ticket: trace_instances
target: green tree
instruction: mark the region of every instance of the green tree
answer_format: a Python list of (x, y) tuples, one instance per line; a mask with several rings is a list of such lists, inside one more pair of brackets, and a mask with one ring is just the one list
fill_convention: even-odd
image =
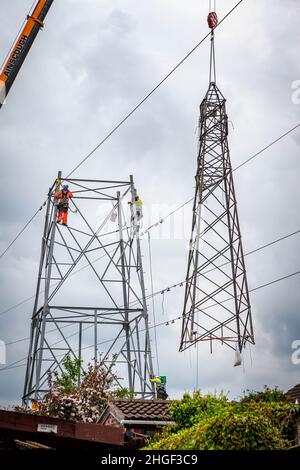
[(82, 365), (82, 359), (78, 358), (72, 359), (69, 354), (64, 358), (62, 365), (64, 369), (59, 372), (55, 371), (52, 386), (62, 393), (70, 393), (74, 391), (78, 385), (80, 378), (80, 373)]

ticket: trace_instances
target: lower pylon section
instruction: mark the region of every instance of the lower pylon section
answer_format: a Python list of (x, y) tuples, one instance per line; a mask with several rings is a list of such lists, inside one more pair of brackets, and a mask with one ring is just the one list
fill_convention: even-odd
[[(126, 181), (111, 181), (64, 178), (60, 175), (49, 191), (36, 293), (32, 317), (30, 342), (23, 399), (24, 403), (41, 400), (49, 388), (48, 379), (49, 373), (61, 372), (64, 360), (68, 355), (72, 359), (81, 359), (85, 365), (94, 360), (100, 362), (109, 375), (112, 371), (120, 388), (126, 388), (136, 398), (153, 398), (155, 394), (154, 384), (150, 381), (153, 372), (147, 308), (139, 233), (141, 215), (141, 202), (137, 195), (132, 176)], [(59, 224), (59, 212), (68, 211), (68, 225)]]

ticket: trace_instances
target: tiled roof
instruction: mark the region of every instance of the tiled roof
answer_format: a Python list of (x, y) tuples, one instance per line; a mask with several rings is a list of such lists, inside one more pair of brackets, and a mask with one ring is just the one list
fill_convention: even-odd
[(135, 400), (124, 399), (120, 400), (115, 400), (110, 403), (109, 408), (116, 417), (123, 420), (130, 420), (159, 421), (170, 421), (172, 420), (169, 409), (170, 401), (168, 400), (164, 401), (160, 400), (145, 400), (137, 399)]
[(300, 384), (297, 384), (292, 388), (289, 390), (288, 390), (286, 394), (290, 397), (294, 403), (297, 398), (299, 405), (300, 403)]

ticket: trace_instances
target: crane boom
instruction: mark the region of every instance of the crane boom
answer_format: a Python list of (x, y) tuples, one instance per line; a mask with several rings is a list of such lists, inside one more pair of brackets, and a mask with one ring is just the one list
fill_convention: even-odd
[(27, 15), (27, 20), (17, 40), (12, 49), (12, 51), (3, 67), (0, 76), (0, 109), (2, 106), (4, 101), (12, 86), (23, 63), (39, 31), (44, 25), (44, 20), (54, 0), (39, 0), (36, 5), (31, 15)]

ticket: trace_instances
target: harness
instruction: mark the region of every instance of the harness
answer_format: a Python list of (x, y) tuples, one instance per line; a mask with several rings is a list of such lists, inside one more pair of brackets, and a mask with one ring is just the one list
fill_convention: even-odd
[(67, 212), (69, 208), (69, 204), (68, 199), (69, 191), (66, 191), (64, 194), (64, 191), (62, 191), (59, 203), (58, 202), (58, 207), (59, 211), (66, 212)]

